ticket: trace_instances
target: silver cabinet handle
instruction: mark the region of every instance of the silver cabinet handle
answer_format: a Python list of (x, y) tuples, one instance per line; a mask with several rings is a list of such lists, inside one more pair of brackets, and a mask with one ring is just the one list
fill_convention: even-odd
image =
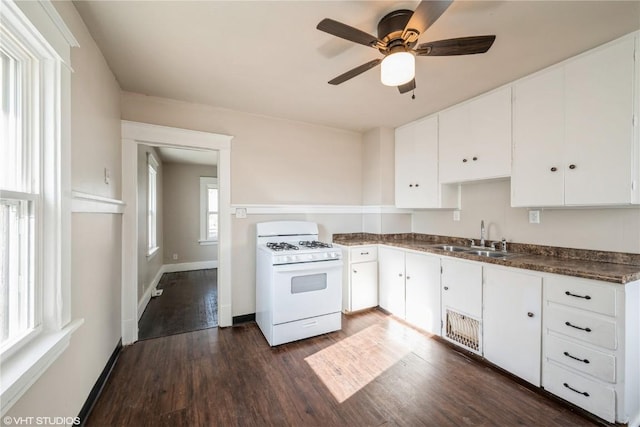
[(367, 255), (370, 253), (368, 252), (361, 252), (361, 255)]

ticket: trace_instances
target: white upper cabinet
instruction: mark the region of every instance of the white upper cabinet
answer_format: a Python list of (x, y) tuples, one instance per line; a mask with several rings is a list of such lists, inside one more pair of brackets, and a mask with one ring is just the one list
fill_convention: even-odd
[(634, 75), (635, 63), (634, 59), (635, 41), (634, 37), (626, 37), (610, 45), (588, 53), (514, 84), (512, 206), (566, 206), (623, 205), (638, 202), (637, 178), (638, 156), (634, 132)]
[(398, 208), (454, 208), (458, 206), (457, 188), (445, 188), (441, 191), (438, 179), (438, 123), (437, 116), (432, 116), (408, 124), (396, 129), (395, 134), (395, 203)]
[(564, 176), (565, 170), (563, 157), (564, 143), (564, 73), (562, 68), (556, 68), (528, 79), (514, 85), (513, 126), (513, 166), (511, 182), (511, 202), (513, 206), (558, 206), (564, 204)]
[(505, 87), (452, 108), (439, 114), (440, 129), (439, 134), (439, 179), (441, 183), (451, 183), (507, 177), (511, 175), (511, 87)]

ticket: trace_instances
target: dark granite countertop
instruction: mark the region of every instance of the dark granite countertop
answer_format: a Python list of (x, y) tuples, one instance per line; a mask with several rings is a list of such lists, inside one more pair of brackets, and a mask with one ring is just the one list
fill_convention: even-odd
[[(508, 243), (510, 257), (503, 259), (495, 259), (462, 252), (453, 252), (437, 249), (432, 245), (443, 244), (469, 247), (469, 239), (412, 233), (379, 235), (368, 233), (353, 233), (349, 234), (334, 234), (333, 243), (348, 246), (375, 244), (382, 244), (456, 258), (470, 260), (511, 267), (603, 281), (618, 284), (623, 284), (640, 279), (640, 254), (636, 254), (600, 251), (564, 248), (516, 243)], [(487, 247), (493, 242), (487, 241)]]

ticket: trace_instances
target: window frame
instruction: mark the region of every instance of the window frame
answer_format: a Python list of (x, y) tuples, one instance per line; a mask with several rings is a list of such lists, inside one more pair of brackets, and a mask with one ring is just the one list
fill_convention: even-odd
[[(34, 220), (34, 224), (26, 224), (29, 236), (20, 238), (19, 270), (27, 269), (29, 273), (27, 278), (22, 275), (21, 280), (26, 280), (26, 290), (28, 294), (26, 328), (5, 343), (5, 348), (0, 347), (0, 357), (8, 358), (35, 337), (42, 330), (42, 271), (40, 264), (43, 258), (41, 241), (42, 237), (43, 198), (41, 181), (42, 177), (41, 168), (42, 139), (40, 133), (43, 126), (43, 114), (38, 108), (41, 76), (46, 73), (45, 64), (42, 64), (42, 53), (27, 42), (22, 42), (12, 33), (15, 29), (7, 28), (2, 30), (2, 48), (17, 64), (13, 77), (18, 89), (14, 91), (15, 111), (19, 116), (14, 137), (21, 141), (13, 152), (13, 160), (20, 165), (18, 169), (19, 175), (14, 172), (15, 182), (9, 184), (9, 188), (0, 188), (0, 197), (17, 203), (26, 202), (30, 207)], [(19, 225), (25, 226), (23, 219)], [(10, 139), (8, 134), (2, 137)], [(25, 254), (28, 260), (22, 259)], [(25, 250), (25, 240), (28, 246)]]
[[(209, 215), (208, 204), (208, 189), (215, 189), (219, 191), (218, 179), (215, 177), (206, 177), (200, 176), (200, 210), (199, 214), (200, 220), (199, 245), (213, 245), (218, 243), (218, 237), (219, 233), (213, 238), (209, 238), (208, 233), (208, 221)], [(218, 209), (215, 213), (219, 216), (219, 205)]]
[(154, 256), (159, 251), (158, 238), (158, 227), (157, 223), (158, 211), (158, 174), (159, 164), (153, 153), (149, 152), (147, 155), (147, 257), (149, 258)]
[[(70, 259), (71, 255), (70, 164), (70, 107), (71, 91), (70, 48), (80, 46), (50, 1), (42, 0), (35, 2), (16, 2), (12, 0), (0, 0), (0, 31), (3, 43), (11, 38), (24, 47), (35, 60), (33, 70), (38, 72), (37, 85), (33, 90), (30, 104), (25, 106), (37, 116), (38, 128), (28, 128), (29, 136), (36, 139), (41, 161), (38, 168), (40, 172), (34, 187), (38, 186), (39, 196), (34, 251), (37, 251), (34, 278), (38, 294), (35, 303), (39, 324), (26, 338), (0, 354), (0, 415), (4, 415), (11, 407), (66, 349), (72, 333), (83, 323), (83, 319), (71, 319)], [(0, 197), (6, 198), (19, 197), (19, 192), (13, 192), (0, 189)]]

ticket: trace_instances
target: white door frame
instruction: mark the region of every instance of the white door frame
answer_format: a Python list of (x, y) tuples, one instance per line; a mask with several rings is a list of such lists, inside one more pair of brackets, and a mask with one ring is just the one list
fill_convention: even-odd
[(137, 144), (203, 150), (218, 150), (219, 208), (218, 280), (218, 315), (219, 327), (232, 326), (231, 293), (231, 251), (230, 154), (232, 136), (122, 120), (121, 124), (122, 146), (122, 198), (126, 205), (122, 219), (122, 288), (121, 303), (122, 325), (122, 343), (126, 345), (138, 341), (138, 298), (137, 294), (138, 266), (137, 179)]

